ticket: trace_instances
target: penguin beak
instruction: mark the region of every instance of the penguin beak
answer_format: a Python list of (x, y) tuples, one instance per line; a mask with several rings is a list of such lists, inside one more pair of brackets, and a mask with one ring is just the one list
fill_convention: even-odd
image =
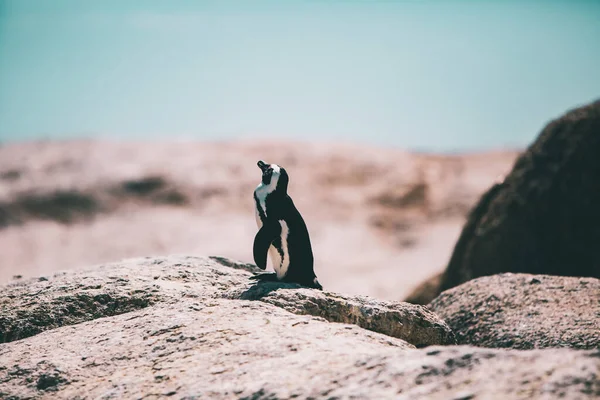
[(270, 165), (261, 160), (259, 160), (257, 164), (260, 169), (264, 172), (269, 166)]

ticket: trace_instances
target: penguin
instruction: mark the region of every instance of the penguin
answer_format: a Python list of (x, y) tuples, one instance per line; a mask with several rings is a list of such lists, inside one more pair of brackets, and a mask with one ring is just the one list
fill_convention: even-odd
[(262, 178), (260, 183), (254, 191), (256, 222), (259, 229), (254, 239), (253, 251), (254, 261), (260, 269), (265, 270), (267, 263), (267, 254), (269, 255), (275, 272), (255, 275), (251, 278), (262, 281), (272, 281), (293, 282), (310, 288), (323, 289), (316, 276), (313, 268), (314, 260), (310, 238), (306, 224), (287, 192), (289, 177), (285, 169), (276, 164), (268, 164), (261, 160), (256, 163), (262, 172)]

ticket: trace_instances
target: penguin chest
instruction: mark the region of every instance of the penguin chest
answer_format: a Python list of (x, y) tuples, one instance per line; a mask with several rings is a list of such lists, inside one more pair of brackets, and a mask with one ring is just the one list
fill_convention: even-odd
[(281, 233), (279, 237), (275, 239), (269, 248), (269, 255), (271, 259), (272, 266), (277, 275), (278, 279), (283, 279), (287, 274), (290, 263), (288, 244), (289, 228), (287, 224), (284, 220), (280, 220), (279, 223), (281, 227)]
[(258, 229), (262, 228), (263, 224), (262, 220), (259, 213), (259, 209), (255, 207), (255, 216), (256, 222)]

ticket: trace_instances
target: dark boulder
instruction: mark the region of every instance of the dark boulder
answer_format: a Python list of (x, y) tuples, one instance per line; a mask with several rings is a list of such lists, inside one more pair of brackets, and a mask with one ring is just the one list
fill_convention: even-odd
[(511, 172), (502, 183), (498, 183), (485, 193), (472, 211), (457, 243), (448, 265), (439, 282), (437, 290), (431, 290), (431, 285), (437, 285), (433, 278), (428, 287), (429, 295), (413, 292), (406, 301), (424, 303), (443, 291), (456, 286), (473, 278), (507, 272), (590, 277), (600, 278), (600, 253), (595, 249), (600, 240), (600, 116), (600, 100), (590, 104), (573, 110), (548, 124), (536, 140), (517, 160)]

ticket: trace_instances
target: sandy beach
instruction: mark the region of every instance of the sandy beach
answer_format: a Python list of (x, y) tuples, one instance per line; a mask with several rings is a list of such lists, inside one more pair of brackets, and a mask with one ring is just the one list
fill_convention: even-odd
[(132, 257), (177, 254), (224, 256), (252, 263), (251, 247), (256, 228), (253, 212), (252, 193), (261, 176), (255, 162), (260, 159), (284, 166), (290, 175), (289, 193), (305, 219), (310, 232), (315, 256), (315, 270), (324, 288), (344, 293), (369, 295), (398, 301), (424, 279), (445, 267), (469, 209), (486, 189), (510, 170), (518, 151), (508, 150), (451, 155), (431, 154), (336, 143), (271, 142), (129, 142), (78, 140), (5, 144), (0, 149), (0, 284), (21, 277), (37, 276)]

